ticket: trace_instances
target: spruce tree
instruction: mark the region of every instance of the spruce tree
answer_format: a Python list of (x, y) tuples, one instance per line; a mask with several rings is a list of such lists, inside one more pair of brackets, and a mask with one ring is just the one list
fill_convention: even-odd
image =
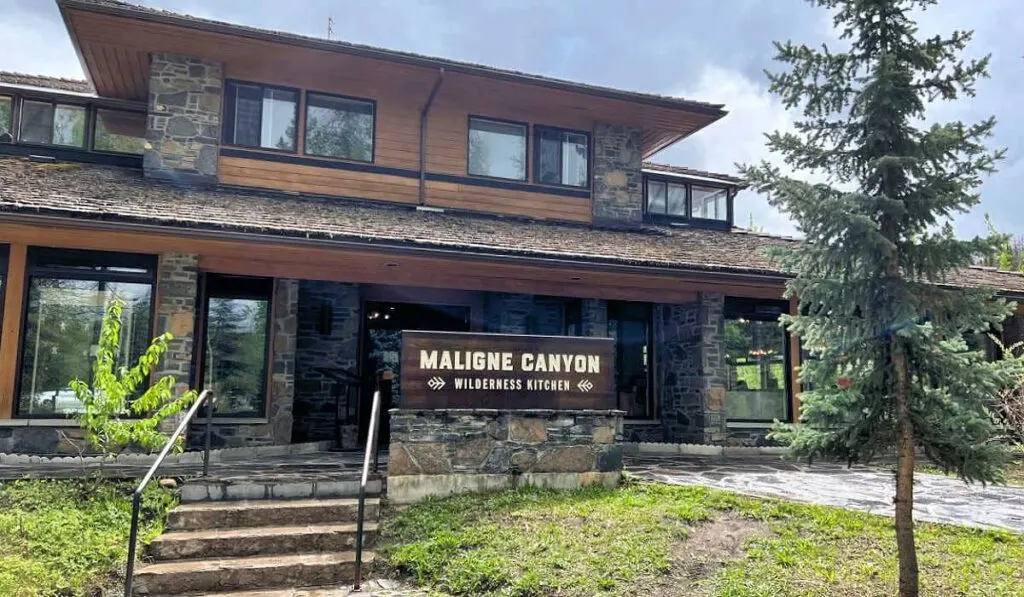
[[(972, 34), (958, 30), (945, 37), (919, 38), (913, 13), (928, 8), (935, 0), (809, 0), (830, 12), (844, 49), (776, 42), (777, 60), (786, 65), (782, 72), (768, 74), (772, 90), (787, 108), (803, 110), (793, 132), (768, 134), (768, 147), (798, 174), (789, 176), (767, 163), (743, 168), (747, 178), (795, 222), (807, 241), (775, 255), (792, 276), (786, 294), (797, 299), (799, 309), (783, 322), (814, 356), (801, 366), (800, 379), (810, 390), (801, 393), (800, 425), (777, 425), (774, 436), (788, 443), (794, 456), (866, 463), (895, 451), (897, 458), (895, 518), (901, 596), (917, 595), (919, 587), (912, 512), (915, 450), (967, 481), (1000, 482), (1007, 453), (1000, 443), (991, 441), (998, 432), (988, 408), (1009, 378), (1002, 365), (985, 362), (982, 354), (968, 350), (963, 334), (997, 329), (1012, 310), (989, 289), (954, 287), (948, 275), (999, 249), (988, 239), (959, 240), (954, 235), (949, 218), (978, 204), (977, 187), (1003, 153), (984, 146), (996, 122), (924, 124), (928, 103), (973, 96), (975, 82), (986, 75), (987, 59), (964, 60), (960, 57)], [(813, 184), (799, 180), (801, 173), (824, 175), (825, 183)]]

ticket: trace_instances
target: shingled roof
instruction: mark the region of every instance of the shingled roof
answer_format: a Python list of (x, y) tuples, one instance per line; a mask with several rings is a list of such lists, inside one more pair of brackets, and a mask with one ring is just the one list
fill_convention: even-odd
[[(336, 198), (309, 197), (217, 187), (187, 187), (145, 178), (135, 169), (65, 163), (41, 163), (22, 158), (0, 157), (0, 222), (6, 213), (58, 216), (205, 230), (224, 230), (302, 238), (346, 240), (388, 246), (458, 249), (480, 253), (530, 256), (593, 263), (638, 265), (675, 270), (782, 276), (778, 266), (764, 254), (765, 248), (798, 242), (790, 239), (737, 231), (730, 232), (656, 225), (629, 230), (449, 212), (443, 213), (418, 212), (406, 206), (388, 206)], [(972, 267), (953, 276), (951, 283), (966, 285), (986, 285), (1013, 295), (1024, 295), (1024, 275)]]
[(92, 86), (85, 80), (63, 78), (4, 71), (0, 71), (0, 85), (14, 85), (73, 92), (90, 94), (94, 93)]

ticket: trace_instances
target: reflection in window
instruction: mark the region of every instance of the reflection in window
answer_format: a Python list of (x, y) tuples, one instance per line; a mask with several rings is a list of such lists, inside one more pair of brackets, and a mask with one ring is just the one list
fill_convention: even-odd
[(626, 418), (649, 418), (654, 417), (652, 381), (651, 342), (651, 308), (649, 304), (630, 302), (608, 302), (608, 335), (616, 339), (616, 367), (615, 371), (618, 403), (618, 408), (626, 411)]
[(369, 162), (373, 157), (374, 102), (357, 100), (321, 94), (309, 93), (307, 97), (305, 139), (305, 154), (312, 155), (343, 158)]
[(582, 187), (588, 186), (588, 169), (589, 139), (588, 134), (563, 130), (535, 127), (537, 145), (536, 170), (535, 175), (537, 182)]
[(712, 187), (705, 187), (696, 185), (692, 185), (692, 204), (691, 217), (696, 218), (719, 220), (727, 220), (728, 216), (727, 211), (727, 205), (728, 189)]
[(776, 419), (784, 421), (788, 420), (786, 349), (785, 331), (776, 320), (753, 320), (742, 317), (728, 317), (725, 323), (726, 356), (728, 371), (728, 391), (726, 401), (726, 412), (728, 421), (759, 421), (770, 422)]
[(647, 212), (656, 215), (679, 216), (685, 217), (687, 213), (686, 204), (686, 196), (687, 190), (686, 185), (653, 180), (648, 180), (647, 185)]
[(227, 86), (227, 117), (225, 121), (229, 131), (226, 136), (232, 144), (253, 147), (294, 151), (296, 147), (296, 116), (298, 93), (292, 90), (248, 84), (229, 82)]
[(469, 123), (468, 152), (468, 173), (474, 175), (519, 180), (526, 180), (526, 126), (521, 124), (494, 121), (477, 118), (470, 118)]
[(96, 252), (65, 252), (33, 248), (29, 250), (28, 289), (19, 381), (18, 413), (23, 416), (60, 415), (78, 412), (81, 407), (69, 385), (73, 379), (90, 381), (103, 315), (116, 297), (125, 301), (118, 366), (131, 366), (148, 346), (152, 335), (151, 316), (155, 260), (146, 256), (111, 254)]
[(6, 96), (0, 96), (0, 142), (13, 142), (13, 136), (12, 129), (13, 123), (13, 98)]
[(93, 146), (94, 150), (134, 154), (142, 154), (145, 148), (146, 114), (103, 109), (96, 109), (95, 136)]
[(273, 282), (269, 279), (244, 278), (210, 275), (207, 280), (207, 290), (202, 371), (202, 388), (210, 390), (214, 394), (216, 416), (263, 416), (265, 411), (270, 313)]
[(22, 101), (22, 112), (20, 140), (24, 142), (78, 147), (82, 147), (85, 141), (86, 111), (84, 107), (47, 103), (48, 102)]

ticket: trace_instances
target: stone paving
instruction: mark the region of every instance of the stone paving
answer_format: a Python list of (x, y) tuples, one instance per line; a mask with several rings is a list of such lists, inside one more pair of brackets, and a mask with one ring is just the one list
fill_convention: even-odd
[[(893, 515), (894, 473), (875, 468), (826, 463), (810, 465), (767, 458), (742, 460), (707, 459), (677, 456), (641, 455), (626, 457), (625, 471), (639, 478), (677, 485), (699, 485), (764, 497), (772, 497), (817, 504), (835, 506), (889, 516)], [(1000, 528), (1024, 534), (1024, 487), (968, 485), (958, 479), (932, 474), (917, 474), (915, 486), (915, 517), (919, 520), (979, 527)]]

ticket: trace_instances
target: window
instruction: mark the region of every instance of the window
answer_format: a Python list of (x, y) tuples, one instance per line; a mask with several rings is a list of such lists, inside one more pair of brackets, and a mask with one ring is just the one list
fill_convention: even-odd
[(289, 89), (234, 82), (227, 82), (226, 89), (225, 132), (224, 137), (229, 143), (243, 146), (290, 151), (296, 151), (296, 127), (298, 104), (298, 91)]
[(116, 365), (132, 365), (146, 349), (152, 337), (152, 300), (157, 260), (153, 256), (86, 251), (67, 251), (30, 247), (28, 254), (28, 289), (18, 385), (18, 414), (22, 416), (47, 416), (71, 414), (80, 411), (81, 405), (75, 398), (69, 384), (73, 379), (90, 380), (103, 315), (113, 300), (118, 297), (126, 302), (122, 320), (121, 343)]
[(616, 384), (619, 409), (626, 411), (626, 418), (652, 418), (654, 414), (651, 351), (651, 305), (644, 303), (622, 302), (608, 302), (608, 335), (616, 339)]
[(517, 180), (526, 180), (526, 148), (527, 126), (523, 124), (489, 120), (471, 117), (469, 121), (468, 150), (468, 173), (474, 175)]
[(143, 154), (145, 147), (146, 121), (146, 114), (111, 110), (107, 109), (97, 109), (93, 146), (94, 150), (134, 154)]
[(728, 220), (727, 206), (728, 189), (695, 185), (691, 185), (692, 199), (691, 217), (696, 218), (718, 220)]
[(687, 213), (686, 208), (686, 201), (687, 189), (685, 184), (670, 183), (665, 181), (649, 180), (647, 184), (647, 213), (658, 215), (685, 217)]
[(371, 101), (359, 100), (308, 92), (306, 102), (305, 153), (309, 155), (343, 158), (368, 162), (373, 160), (375, 104)]
[(24, 100), (22, 104), (21, 113), (20, 140), (24, 142), (75, 147), (83, 147), (85, 143), (86, 111), (85, 107)]
[(535, 127), (536, 151), (535, 182), (582, 187), (588, 186), (589, 178), (588, 174), (589, 136), (585, 133), (548, 128)]
[(12, 130), (13, 124), (13, 98), (8, 96), (0, 96), (0, 142), (13, 142), (13, 134)]
[(267, 389), (269, 338), (273, 283), (273, 279), (210, 275), (206, 280), (202, 361), (200, 374), (201, 388), (212, 391), (215, 402), (215, 416), (260, 417), (265, 415), (265, 401)]
[(727, 421), (762, 422), (769, 423), (777, 419), (783, 421), (790, 420), (788, 343), (786, 333), (777, 320), (787, 307), (784, 302), (726, 298), (725, 315), (726, 362), (728, 371), (726, 406)]

